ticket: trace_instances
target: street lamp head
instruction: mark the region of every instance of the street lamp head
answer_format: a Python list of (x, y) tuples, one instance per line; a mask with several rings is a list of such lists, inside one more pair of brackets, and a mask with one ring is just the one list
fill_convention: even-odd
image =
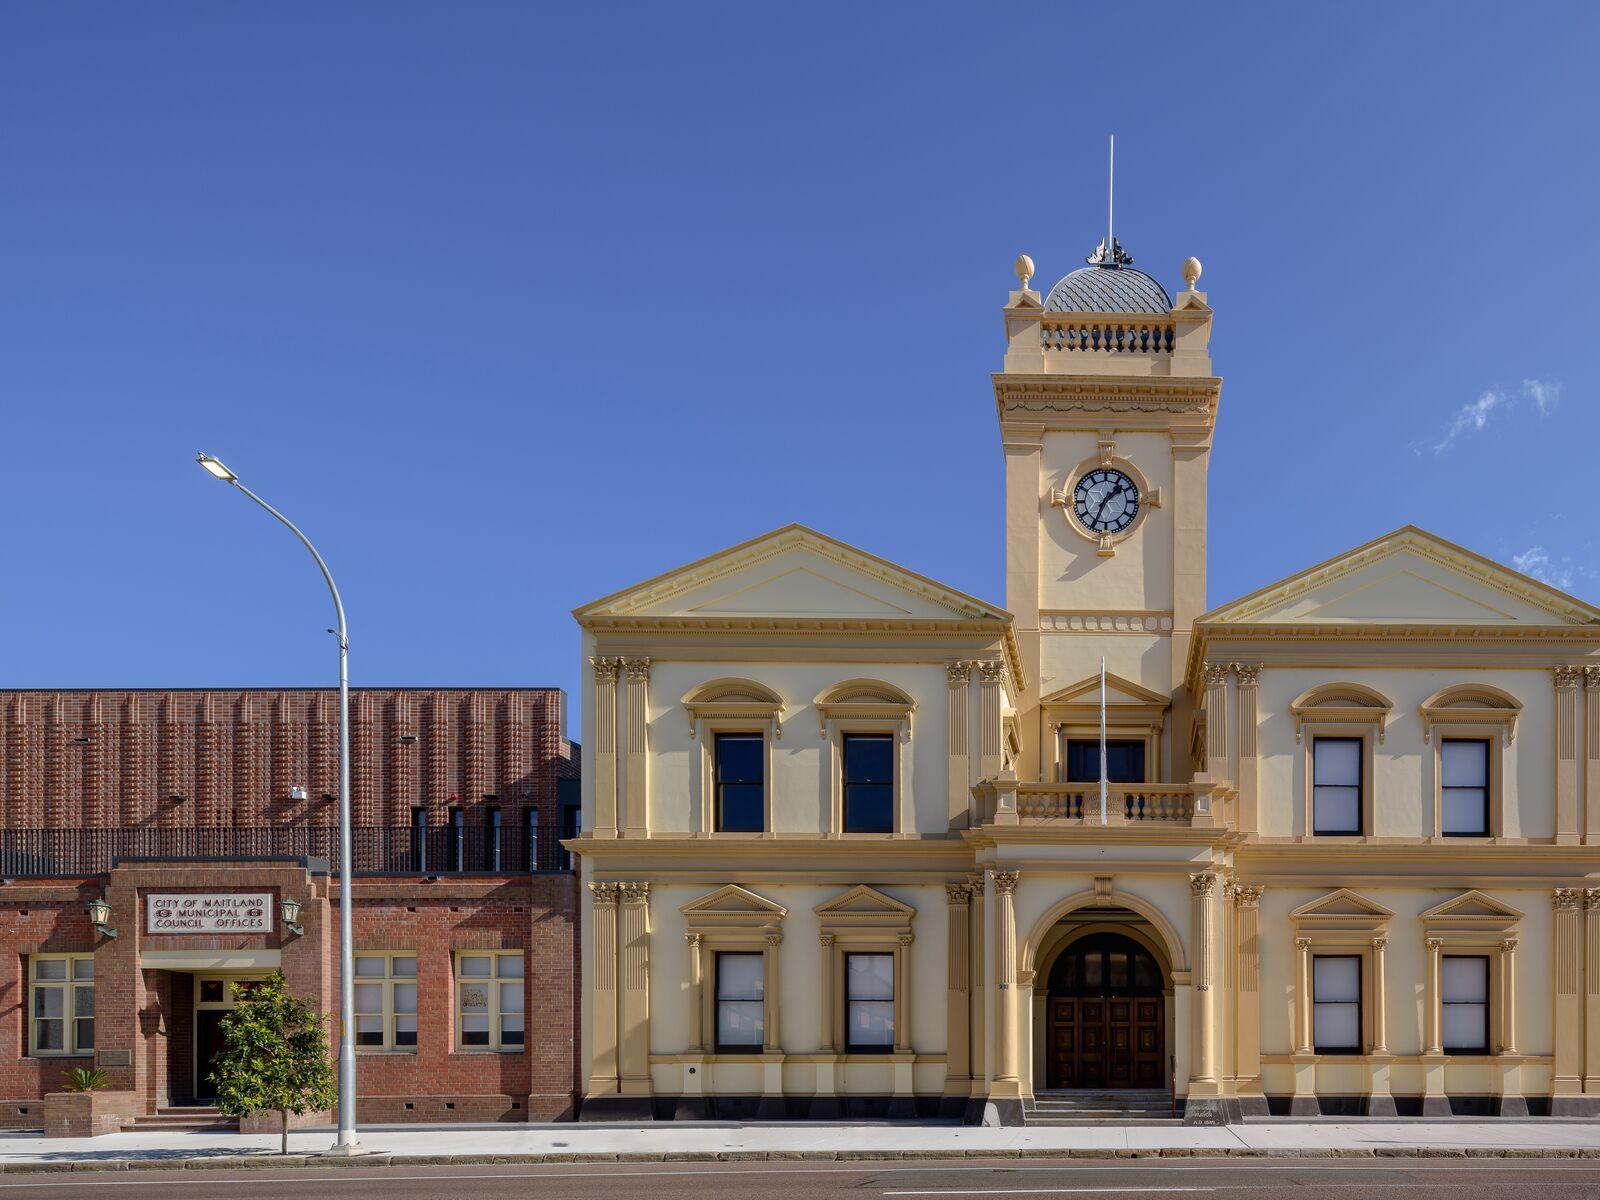
[(215, 457), (200, 452), (197, 456), (197, 462), (209, 473), (216, 478), (225, 482), (232, 483), (237, 482), (237, 476)]

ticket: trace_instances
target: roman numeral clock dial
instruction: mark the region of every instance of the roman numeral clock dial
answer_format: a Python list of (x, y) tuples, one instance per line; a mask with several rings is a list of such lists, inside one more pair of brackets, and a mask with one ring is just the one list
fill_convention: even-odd
[(1127, 528), (1137, 516), (1140, 504), (1139, 488), (1128, 475), (1114, 468), (1098, 468), (1084, 474), (1075, 485), (1072, 500), (1072, 509), (1075, 519), (1090, 533), (1103, 537), (1119, 533)]

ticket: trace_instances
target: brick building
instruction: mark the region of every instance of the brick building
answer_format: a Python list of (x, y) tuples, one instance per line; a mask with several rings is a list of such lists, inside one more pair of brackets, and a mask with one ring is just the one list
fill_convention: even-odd
[[(320, 996), (337, 1038), (338, 981), (337, 696), (333, 690), (0, 690), (0, 1125), (40, 1126), (43, 1099), (73, 1067), (103, 1067), (146, 1115), (208, 1102), (205, 1064), (220, 1043), (219, 1022), (249, 980), (281, 967), (295, 992)], [(359, 1121), (549, 1120), (571, 1115), (575, 1090), (576, 896), (570, 861), (559, 842), (577, 823), (577, 747), (564, 739), (563, 693), (546, 689), (363, 689), (351, 693), (351, 734)], [(111, 906), (102, 929), (92, 925), (87, 905), (101, 899)]]

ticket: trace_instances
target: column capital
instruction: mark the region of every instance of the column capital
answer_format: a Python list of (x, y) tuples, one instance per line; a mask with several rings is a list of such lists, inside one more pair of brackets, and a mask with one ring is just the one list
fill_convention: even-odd
[(1191, 892), (1196, 898), (1206, 898), (1212, 895), (1217, 883), (1218, 877), (1214, 872), (1207, 871), (1189, 875), (1189, 880)]
[(1388, 938), (1385, 936), (1371, 938), (1371, 945), (1374, 950), (1381, 953), (1386, 950), (1388, 943)]
[(1501, 940), (1499, 946), (1502, 953), (1508, 954), (1514, 952), (1518, 945), (1518, 939), (1513, 937), (1509, 937)]
[(630, 904), (644, 904), (648, 902), (648, 897), (651, 885), (647, 882), (624, 882), (616, 885), (619, 891), (622, 902)]
[(1442, 948), (1444, 941), (1442, 938), (1434, 937), (1424, 938), (1424, 943), (1427, 950), (1431, 952), (1437, 952)]
[(896, 941), (903, 948), (907, 948), (911, 946), (915, 939), (915, 934), (908, 932), (897, 933)]
[(1006, 673), (1006, 667), (1003, 660), (979, 660), (976, 664), (980, 672), (981, 682), (985, 685), (998, 685), (1004, 680)]
[(994, 871), (994, 883), (997, 892), (1002, 895), (1009, 895), (1013, 893), (1019, 881), (1020, 871)]
[(1553, 893), (1552, 900), (1553, 908), (1557, 911), (1575, 911), (1580, 907), (1582, 896), (1582, 890), (1573, 888), (1556, 888)]
[(630, 657), (620, 659), (621, 665), (626, 671), (630, 680), (636, 682), (648, 682), (652, 660), (648, 657)]
[(618, 902), (618, 884), (610, 882), (591, 882), (587, 885), (590, 889), (594, 905), (613, 906)]
[(1239, 884), (1233, 886), (1233, 895), (1238, 906), (1242, 908), (1257, 908), (1265, 887), (1261, 885), (1245, 885)]
[(1558, 689), (1576, 689), (1581, 681), (1585, 679), (1585, 671), (1583, 667), (1576, 665), (1557, 665), (1553, 670), (1555, 685)]
[(819, 942), (822, 947), (827, 948), (831, 948), (835, 943), (836, 939), (836, 935), (829, 933), (823, 933), (819, 935)]
[(970, 681), (973, 663), (965, 660), (946, 662), (947, 681), (952, 685), (965, 684)]
[(685, 933), (685, 942), (692, 948), (697, 948), (703, 944), (705, 939), (705, 934), (698, 932)]
[(612, 682), (616, 679), (621, 660), (613, 657), (590, 657), (589, 662), (594, 671), (596, 682)]
[(963, 907), (969, 905), (972, 897), (972, 884), (965, 882), (946, 882), (945, 887), (948, 905), (952, 907)]
[(1591, 689), (1600, 689), (1600, 665), (1584, 665), (1583, 670), (1585, 686)]
[(775, 948), (782, 944), (783, 938), (782, 932), (768, 932), (765, 936), (766, 944), (770, 947)]
[(1600, 910), (1600, 888), (1587, 888), (1584, 892), (1584, 908), (1587, 910)]
[(1260, 673), (1264, 665), (1260, 663), (1237, 663), (1230, 664), (1236, 675), (1240, 687), (1256, 687)]
[(1208, 663), (1203, 666), (1203, 682), (1208, 688), (1225, 684), (1230, 670), (1230, 665), (1226, 663)]
[(1308, 937), (1295, 937), (1294, 942), (1297, 951), (1303, 952), (1309, 949), (1312, 943), (1312, 939)]

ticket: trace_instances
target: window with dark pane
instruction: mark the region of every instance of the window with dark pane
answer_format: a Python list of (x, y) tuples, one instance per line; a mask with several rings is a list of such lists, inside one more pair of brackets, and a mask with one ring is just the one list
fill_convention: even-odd
[(1313, 740), (1312, 752), (1313, 794), (1312, 807), (1313, 833), (1320, 835), (1362, 835), (1362, 771), (1363, 741), (1359, 738), (1318, 737)]
[(850, 833), (892, 833), (894, 829), (894, 768), (895, 746), (893, 735), (882, 734), (848, 734), (843, 737), (843, 829)]
[[(1115, 783), (1145, 783), (1145, 743), (1141, 740), (1108, 739), (1106, 746), (1107, 781)], [(1088, 740), (1071, 739), (1067, 743), (1066, 766), (1066, 782), (1097, 782), (1100, 778), (1100, 745), (1098, 739)]]
[(759, 833), (765, 829), (765, 795), (764, 774), (765, 742), (761, 733), (728, 733), (716, 735), (714, 740), (716, 827), (718, 832)]
[(1441, 798), (1441, 832), (1446, 836), (1488, 836), (1490, 831), (1489, 816), (1489, 742), (1482, 739), (1443, 739), (1440, 744)]

